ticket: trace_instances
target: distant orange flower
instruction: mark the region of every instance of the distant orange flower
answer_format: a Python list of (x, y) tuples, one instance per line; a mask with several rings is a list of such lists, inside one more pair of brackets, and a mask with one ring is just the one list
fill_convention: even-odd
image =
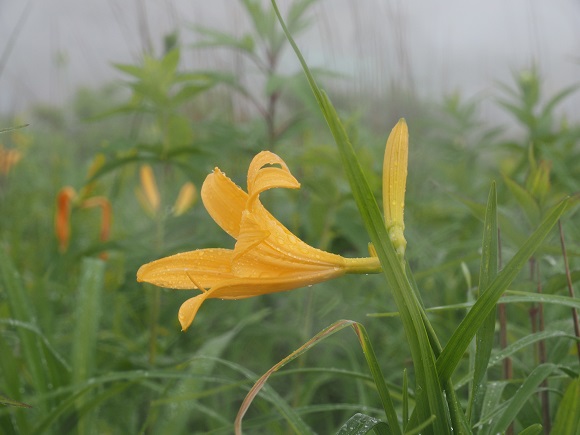
[[(55, 231), (59, 245), (59, 250), (64, 253), (68, 249), (71, 233), (71, 214), (72, 208), (77, 198), (77, 194), (73, 187), (65, 186), (57, 193), (57, 203), (55, 219)], [(99, 240), (103, 242), (107, 241), (109, 237), (112, 218), (112, 208), (108, 199), (102, 196), (94, 196), (80, 202), (79, 206), (83, 208), (101, 207), (101, 227), (99, 236)], [(106, 259), (106, 253), (102, 253), (101, 258)]]
[(216, 223), (236, 240), (234, 249), (209, 248), (182, 253), (160, 259), (144, 265), (137, 271), (137, 280), (163, 287), (178, 289), (200, 289), (202, 293), (184, 302), (179, 311), (178, 318), (184, 331), (190, 326), (201, 304), (208, 298), (239, 299), (298, 288), (332, 279), (348, 273), (371, 273), (381, 271), (377, 257), (363, 258), (347, 258), (317, 249), (307, 244), (294, 235), (265, 209), (259, 199), (259, 195), (266, 190), (279, 187), (297, 189), (300, 185), (281, 158), (271, 152), (263, 151), (254, 157), (250, 165), (247, 178), (248, 192), (244, 192), (217, 168), (206, 179), (201, 190), (201, 196), (205, 207)]
[(55, 230), (59, 245), (59, 251), (64, 252), (67, 250), (70, 239), (70, 235), (71, 231), (70, 226), (70, 218), (72, 203), (73, 199), (77, 196), (75, 191), (71, 186), (66, 186), (59, 191), (57, 195), (57, 205), (55, 221)]

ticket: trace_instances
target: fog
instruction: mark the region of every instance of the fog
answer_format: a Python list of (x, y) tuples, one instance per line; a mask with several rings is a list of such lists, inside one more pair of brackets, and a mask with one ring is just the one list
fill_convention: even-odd
[[(543, 80), (544, 94), (549, 96), (566, 86), (578, 81), (580, 68), (580, 2), (569, 0), (488, 0), (484, 1), (442, 0), (435, 2), (423, 0), (320, 0), (310, 11), (311, 27), (297, 38), (311, 66), (320, 66), (349, 74), (344, 84), (356, 92), (370, 89), (379, 94), (394, 85), (410, 88), (419, 95), (435, 99), (459, 89), (465, 96), (487, 97), (497, 92), (496, 81), (511, 83), (511, 74), (536, 64)], [(237, 0), (0, 0), (0, 112), (21, 113), (35, 103), (64, 104), (80, 85), (95, 88), (122, 77), (112, 66), (112, 62), (137, 63), (145, 49), (160, 54), (163, 35), (178, 29), (181, 42), (187, 46), (197, 37), (191, 29), (192, 24), (218, 28), (240, 36), (251, 29), (250, 22)], [(185, 47), (182, 66), (186, 68), (229, 67), (234, 56), (226, 52), (198, 51)], [(579, 97), (575, 95), (565, 106), (574, 118), (578, 118)], [(283, 67), (297, 69), (297, 62), (288, 51)], [(289, 1), (279, 2), (284, 11)]]

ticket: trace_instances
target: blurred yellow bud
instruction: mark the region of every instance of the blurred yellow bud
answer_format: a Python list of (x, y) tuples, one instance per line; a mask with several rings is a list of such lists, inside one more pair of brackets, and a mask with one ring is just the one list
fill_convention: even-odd
[(1, 143), (0, 145), (0, 174), (4, 175), (8, 175), (12, 167), (16, 165), (20, 160), (23, 154), (17, 149), (9, 149), (5, 148)]
[(386, 145), (383, 168), (383, 203), (386, 226), (392, 243), (399, 257), (403, 260), (407, 244), (404, 234), (404, 207), (406, 184), (408, 161), (408, 128), (404, 119), (400, 119), (389, 135)]
[(145, 209), (153, 215), (156, 215), (160, 206), (160, 196), (153, 171), (150, 165), (143, 165), (140, 169), (141, 192), (142, 196), (140, 199)]
[(186, 182), (181, 188), (173, 208), (173, 215), (177, 217), (185, 213), (188, 209), (194, 205), (197, 199), (197, 192), (196, 188), (194, 184), (190, 182)]

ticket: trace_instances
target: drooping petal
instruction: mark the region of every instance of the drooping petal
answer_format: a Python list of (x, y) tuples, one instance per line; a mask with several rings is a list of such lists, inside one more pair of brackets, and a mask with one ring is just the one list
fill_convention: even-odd
[(233, 250), (216, 248), (214, 249), (203, 249), (182, 253), (159, 259), (141, 266), (137, 273), (137, 281), (142, 282), (147, 282), (161, 287), (177, 289), (197, 289), (199, 285), (203, 289), (211, 288), (223, 282), (233, 278), (231, 267)]
[(213, 173), (207, 176), (201, 188), (201, 197), (204, 205), (210, 215), (218, 225), (232, 237), (237, 238), (240, 228), (241, 215), (246, 206), (248, 195), (233, 182), (222, 172), (216, 167)]
[(208, 291), (195, 297), (189, 299), (184, 302), (181, 306), (178, 313), (178, 319), (181, 325), (183, 331), (187, 330), (193, 321), (197, 312), (202, 304), (208, 296)]
[(287, 172), (290, 172), (288, 167), (281, 157), (269, 151), (260, 151), (252, 160), (249, 167), (248, 171), (247, 180), (248, 190), (249, 192), (255, 181), (258, 174), (263, 167), (269, 165), (280, 165), (281, 169)]
[[(254, 157), (249, 167), (247, 181), (249, 198), (246, 208), (250, 209), (260, 193), (273, 188), (283, 188), (298, 189), (301, 185), (292, 174), (283, 160), (275, 154), (268, 151), (263, 151)], [(264, 167), (267, 165), (279, 165), (282, 167), (271, 167), (273, 166)]]

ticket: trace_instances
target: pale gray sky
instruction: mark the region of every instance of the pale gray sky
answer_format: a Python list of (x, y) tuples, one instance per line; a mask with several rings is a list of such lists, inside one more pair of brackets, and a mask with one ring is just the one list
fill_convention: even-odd
[[(542, 74), (547, 95), (580, 80), (580, 2), (573, 0), (479, 0), (321, 0), (312, 9), (312, 27), (298, 38), (310, 64), (352, 73), (354, 90), (369, 86), (379, 94), (393, 83), (411, 83), (420, 94), (434, 97), (459, 89), (467, 96), (495, 91), (494, 81), (510, 82), (511, 72), (528, 66), (535, 60)], [(144, 21), (155, 45), (159, 50), (162, 34), (180, 28), (182, 42), (192, 42), (195, 35), (187, 27), (194, 23), (242, 34), (249, 28), (249, 21), (236, 0), (0, 0), (0, 55), (6, 56), (8, 40), (29, 4), (29, 11), (0, 77), (0, 111), (23, 111), (32, 102), (63, 103), (79, 85), (94, 87), (121, 76), (111, 67), (112, 62), (135, 62), (139, 57), (145, 42)], [(209, 61), (210, 54), (185, 50), (184, 65), (191, 67)], [(228, 55), (222, 52), (212, 61), (225, 65), (229, 63)], [(580, 107), (580, 96), (569, 101), (567, 107)], [(297, 67), (289, 52), (285, 64)], [(289, 4), (289, 0), (280, 0), (282, 8)], [(62, 54), (65, 60), (60, 66), (57, 60)], [(146, 21), (141, 13), (144, 4), (146, 9)], [(577, 111), (570, 116), (578, 119)]]

